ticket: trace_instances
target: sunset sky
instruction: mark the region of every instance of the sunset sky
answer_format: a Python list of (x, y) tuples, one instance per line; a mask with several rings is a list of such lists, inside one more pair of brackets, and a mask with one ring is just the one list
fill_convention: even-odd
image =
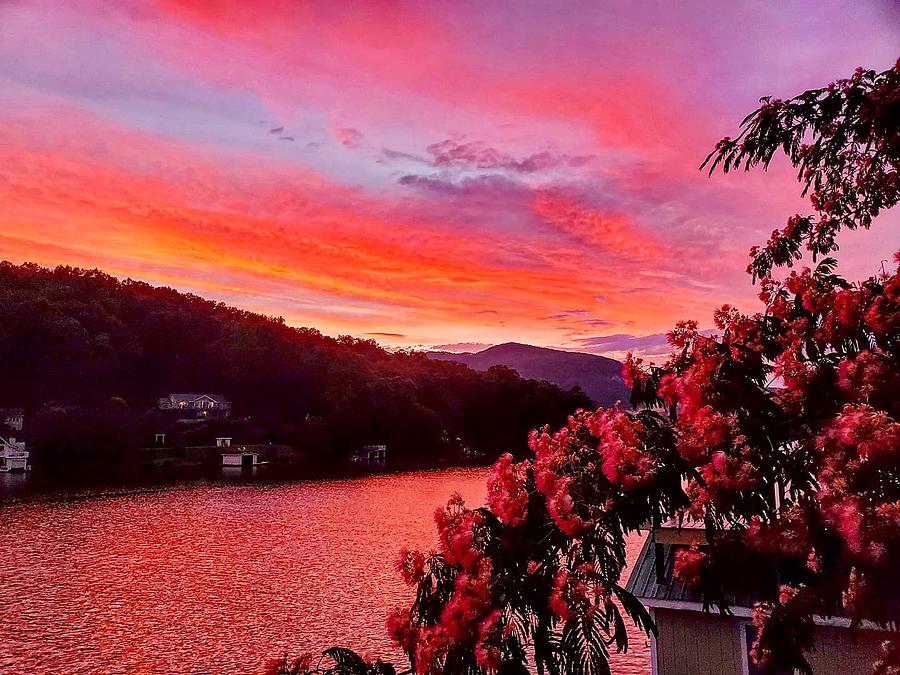
[[(678, 318), (694, 318), (709, 326), (713, 307), (728, 301), (752, 310), (754, 291), (746, 274), (747, 250), (804, 205), (791, 168), (777, 162), (768, 173), (707, 177), (696, 169), (709, 150), (766, 94), (786, 97), (850, 74), (857, 65), (885, 70), (900, 56), (900, 10), (889, 0), (878, 2), (486, 2), (116, 1), (0, 0), (0, 259), (90, 267), (177, 288), (336, 334), (348, 333), (396, 346), (517, 341), (618, 354), (630, 348), (652, 352), (662, 333)], [(844, 272), (854, 279), (867, 276), (900, 245), (897, 214), (887, 214), (872, 235), (843, 239)]]

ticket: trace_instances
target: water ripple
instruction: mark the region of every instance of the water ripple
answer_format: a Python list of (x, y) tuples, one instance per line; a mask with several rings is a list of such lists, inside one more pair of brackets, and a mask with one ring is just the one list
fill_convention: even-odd
[[(392, 568), (400, 545), (429, 549), (434, 546), (433, 510), (456, 490), (474, 505), (484, 501), (485, 469), (461, 469), (263, 486), (220, 486), (119, 496), (68, 503), (33, 503), (6, 507), (0, 513), (0, 673), (259, 673), (267, 657), (336, 645), (354, 646), (367, 654), (399, 658), (385, 634), (384, 619), (390, 608), (410, 602), (410, 592)], [(643, 636), (633, 633), (630, 653), (616, 656), (614, 673), (628, 675), (648, 672), (648, 653)], [(638, 540), (629, 543), (630, 558), (637, 554)]]

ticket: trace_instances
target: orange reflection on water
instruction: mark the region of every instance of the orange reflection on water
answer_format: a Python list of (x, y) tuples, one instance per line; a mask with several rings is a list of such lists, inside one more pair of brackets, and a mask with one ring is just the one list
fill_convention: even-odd
[[(0, 524), (0, 673), (259, 673), (268, 657), (337, 645), (352, 646), (372, 656), (399, 658), (385, 634), (384, 618), (391, 608), (410, 602), (410, 592), (392, 566), (402, 545), (428, 550), (434, 546), (433, 509), (457, 490), (473, 505), (484, 501), (486, 470), (460, 469), (271, 485), (201, 487), (63, 503), (36, 503), (3, 508)], [(634, 633), (628, 656), (616, 659), (615, 673), (643, 673), (649, 661), (643, 637)], [(629, 552), (633, 559), (641, 543), (636, 541)]]

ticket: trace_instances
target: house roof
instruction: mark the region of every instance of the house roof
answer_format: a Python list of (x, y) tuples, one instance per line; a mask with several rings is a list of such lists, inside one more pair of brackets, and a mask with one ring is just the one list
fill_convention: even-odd
[[(703, 601), (699, 590), (691, 587), (673, 575), (676, 550), (686, 546), (667, 543), (657, 544), (652, 536), (648, 536), (626, 584), (626, 590), (641, 600), (691, 603), (701, 605)], [(728, 598), (730, 606), (750, 608), (761, 598), (754, 598), (750, 593), (744, 593)], [(656, 572), (657, 556), (661, 556), (664, 582), (658, 583)]]
[(191, 402), (201, 398), (208, 398), (219, 403), (228, 403), (228, 399), (224, 396), (220, 394), (194, 393), (172, 393), (169, 398), (177, 402)]
[[(680, 548), (686, 548), (685, 544), (657, 543), (652, 536), (648, 536), (624, 588), (647, 606), (652, 607), (696, 611), (704, 610), (703, 601), (699, 590), (690, 587), (674, 577), (674, 563), (676, 551)], [(735, 595), (726, 596), (729, 607), (729, 612), (736, 616), (748, 618), (752, 616), (752, 608), (755, 603), (773, 599), (757, 594), (745, 592)], [(844, 612), (839, 611), (832, 617), (815, 616), (814, 621), (819, 625), (828, 625), (846, 628), (852, 626), (851, 621)], [(664, 583), (658, 583), (655, 569), (658, 552), (663, 565)], [(859, 624), (862, 629), (873, 630), (885, 630), (883, 626), (864, 620)]]

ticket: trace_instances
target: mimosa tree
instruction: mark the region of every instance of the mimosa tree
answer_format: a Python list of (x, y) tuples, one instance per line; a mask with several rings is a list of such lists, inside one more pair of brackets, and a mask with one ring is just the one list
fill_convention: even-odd
[[(752, 657), (765, 668), (811, 671), (804, 655), (815, 643), (815, 616), (845, 615), (855, 624), (865, 620), (894, 630), (900, 620), (900, 328), (900, 258), (864, 282), (851, 283), (836, 274), (837, 233), (845, 229), (870, 228), (879, 212), (896, 205), (900, 191), (900, 63), (883, 74), (860, 69), (850, 78), (786, 101), (768, 99), (743, 121), (738, 138), (722, 140), (703, 164), (711, 170), (750, 170), (783, 152), (797, 169), (815, 214), (792, 216), (763, 248), (753, 250), (749, 271), (759, 286), (763, 310), (750, 316), (726, 305), (715, 312), (717, 337), (700, 335), (696, 321), (680, 322), (669, 335), (672, 357), (660, 367), (629, 357), (624, 368), (635, 410), (576, 411), (563, 429), (533, 431), (528, 441), (534, 457), (517, 463), (507, 454), (492, 467), (485, 508), (469, 509), (458, 496), (436, 512), (440, 551), (433, 555), (403, 550), (397, 569), (415, 590), (415, 600), (386, 619), (389, 633), (410, 659), (403, 672), (427, 673), (609, 673), (608, 651), (627, 649), (626, 620), (652, 633), (655, 629), (646, 610), (622, 587), (627, 534), (666, 518), (689, 518), (704, 523), (708, 545), (681, 553), (675, 573), (700, 589), (706, 605), (726, 611), (729, 591), (769, 593), (772, 578), (788, 567), (774, 601), (756, 606), (754, 620), (758, 634)], [(276, 673), (394, 673), (394, 665), (366, 662), (351, 651), (329, 650), (316, 666), (308, 658), (271, 664)], [(884, 659), (874, 667), (881, 673), (900, 673), (896, 633), (887, 632)], [(774, 277), (808, 254), (814, 266)]]

